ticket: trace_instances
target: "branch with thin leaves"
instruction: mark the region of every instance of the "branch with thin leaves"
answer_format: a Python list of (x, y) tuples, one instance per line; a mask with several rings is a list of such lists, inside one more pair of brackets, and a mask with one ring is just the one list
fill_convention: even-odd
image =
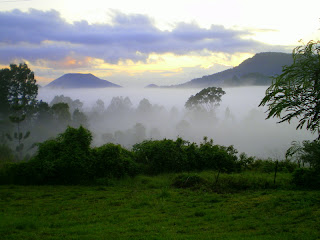
[(293, 64), (289, 66), (284, 66), (281, 74), (277, 76), (273, 77), (273, 81), (270, 87), (266, 90), (266, 94), (258, 106), (267, 106), (267, 119), (273, 117), (281, 118), (280, 119), (279, 123), (286, 122), (290, 123), (292, 119), (299, 119), (299, 124), (297, 125), (297, 129), (301, 129), (305, 126), (308, 131), (317, 132), (320, 137), (319, 127), (320, 129), (320, 41), (309, 41), (306, 46), (298, 46), (293, 51)]

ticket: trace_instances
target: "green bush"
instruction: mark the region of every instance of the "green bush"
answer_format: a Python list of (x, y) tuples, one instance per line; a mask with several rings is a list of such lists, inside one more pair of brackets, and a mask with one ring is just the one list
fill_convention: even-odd
[(295, 170), (293, 174), (292, 182), (298, 187), (306, 188), (311, 189), (320, 189), (320, 172), (315, 169), (300, 168), (296, 170)]
[(114, 144), (110, 143), (97, 148), (92, 149), (94, 155), (93, 160), (91, 163), (91, 173), (95, 179), (101, 178), (120, 178), (126, 176), (132, 176), (136, 175), (139, 171), (138, 166), (133, 160), (131, 152), (123, 148), (119, 145)]
[(240, 167), (237, 161), (236, 151), (232, 146), (226, 147), (218, 145), (214, 145), (212, 140), (208, 142), (206, 141), (199, 146), (194, 143), (191, 144), (180, 138), (175, 141), (166, 139), (153, 141), (152, 140), (148, 140), (133, 146), (133, 151), (137, 162), (143, 165), (143, 172), (149, 174), (154, 174), (175, 172), (192, 171), (213, 170), (217, 170), (221, 172), (230, 172), (239, 171)]
[(30, 184), (76, 184), (87, 181), (89, 176), (88, 167), (89, 162), (91, 159), (91, 152), (90, 145), (92, 138), (91, 133), (82, 127), (77, 129), (68, 127), (65, 132), (61, 134), (55, 139), (48, 140), (40, 144), (39, 145), (38, 151), (34, 158), (27, 162), (23, 162), (15, 164), (7, 165), (5, 169), (1, 173), (1, 183)]
[(316, 169), (320, 170), (320, 140), (316, 140), (311, 142), (307, 141), (304, 141), (303, 144), (303, 153), (301, 156), (302, 162), (310, 164), (310, 167)]
[(167, 139), (159, 140), (151, 141), (153, 140), (147, 140), (133, 146), (133, 150), (135, 157), (136, 162), (143, 165), (143, 171), (148, 174), (154, 174), (174, 172), (180, 172), (186, 170), (189, 168), (187, 152), (186, 151), (186, 142), (180, 138), (175, 141)]
[(0, 172), (0, 183), (3, 184), (15, 184), (24, 185), (37, 184), (40, 182), (39, 175), (37, 171), (32, 162), (21, 162), (19, 163), (8, 163), (3, 166)]
[(90, 146), (92, 138), (91, 132), (82, 127), (76, 128), (68, 127), (64, 133), (60, 134), (57, 138), (48, 140), (40, 144), (37, 153), (34, 158), (29, 161), (15, 164), (8, 164), (0, 170), (0, 183), (5, 184), (13, 183), (16, 184), (71, 184), (94, 183), (105, 182), (112, 178), (120, 178), (126, 176), (133, 176), (137, 174), (139, 169), (137, 164), (133, 161), (132, 153), (119, 145), (107, 144), (97, 148), (91, 149)]
[(208, 143), (205, 138), (204, 143), (201, 143), (199, 149), (199, 161), (200, 161), (198, 165), (199, 166), (197, 170), (216, 170), (220, 172), (232, 172), (240, 170), (240, 168), (236, 154), (237, 154), (237, 150), (232, 146), (227, 147), (218, 145), (214, 145), (212, 140), (211, 139)]
[(283, 160), (285, 161), (279, 161), (278, 164), (278, 171), (281, 172), (285, 172), (292, 173), (298, 168), (298, 164), (294, 162), (292, 162), (288, 160)]
[(65, 132), (61, 134), (55, 139), (49, 140), (39, 144), (38, 152), (33, 161), (35, 162), (36, 168), (41, 172), (43, 182), (65, 184), (75, 184), (87, 180), (90, 175), (88, 165), (92, 158), (90, 146), (92, 139), (92, 134), (86, 129), (80, 126), (79, 129), (68, 127)]
[(303, 141), (302, 145), (295, 142), (293, 142), (292, 147), (288, 149), (287, 154), (291, 156), (296, 154), (297, 161), (298, 163), (302, 162), (304, 166), (305, 165), (309, 166), (309, 168), (301, 168), (297, 169), (293, 172), (292, 181), (297, 187), (307, 188), (314, 189), (320, 189), (320, 140), (316, 140), (312, 141)]

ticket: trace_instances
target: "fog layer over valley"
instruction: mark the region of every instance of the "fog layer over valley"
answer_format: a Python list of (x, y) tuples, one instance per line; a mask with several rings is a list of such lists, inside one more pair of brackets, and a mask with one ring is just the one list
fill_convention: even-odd
[(265, 120), (265, 109), (258, 106), (265, 93), (266, 87), (238, 87), (222, 89), (227, 93), (222, 97), (222, 103), (212, 112), (186, 110), (184, 105), (190, 96), (195, 94), (202, 89), (132, 89), (124, 88), (82, 89), (71, 90), (63, 89), (49, 89), (45, 88), (39, 89), (38, 99), (52, 104), (61, 101), (67, 102), (68, 97), (74, 101), (69, 105), (71, 116), (76, 108), (77, 108), (87, 116), (86, 127), (92, 131), (94, 144), (99, 146), (108, 142), (118, 143), (125, 147), (130, 148), (134, 144), (147, 139), (161, 139), (166, 138), (175, 139), (179, 136), (188, 141), (200, 143), (204, 136), (213, 139), (215, 144), (226, 145), (234, 145), (238, 151), (259, 157), (284, 158), (284, 154), (290, 145), (290, 141), (299, 141), (317, 138), (305, 130), (296, 130), (296, 122), (276, 124), (278, 119)]

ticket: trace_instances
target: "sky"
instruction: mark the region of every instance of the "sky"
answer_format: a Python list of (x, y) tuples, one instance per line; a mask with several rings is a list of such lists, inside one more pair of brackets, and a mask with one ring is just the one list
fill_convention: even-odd
[(11, 63), (25, 62), (34, 72), (38, 83), (43, 86), (66, 73), (91, 73), (98, 77), (126, 87), (133, 86), (143, 87), (149, 84), (168, 85), (183, 83), (195, 78), (215, 73), (238, 65), (244, 60), (260, 52), (292, 52), (293, 48), (310, 40), (320, 40), (320, 0), (314, 0), (208, 0), (163, 0), (159, 1), (147, 0), (92, 0), (88, 1), (70, 0), (0, 0), (0, 68), (6, 68)]

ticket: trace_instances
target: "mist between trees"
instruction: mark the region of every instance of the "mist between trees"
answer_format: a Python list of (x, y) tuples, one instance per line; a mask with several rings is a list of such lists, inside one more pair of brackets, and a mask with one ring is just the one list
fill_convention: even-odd
[(299, 141), (315, 138), (308, 131), (295, 131), (295, 123), (277, 125), (275, 119), (265, 120), (264, 109), (256, 107), (263, 96), (265, 88), (261, 87), (250, 87), (246, 88), (223, 89), (227, 92), (222, 98), (220, 106), (214, 106), (211, 110), (197, 109), (186, 109), (184, 105), (190, 96), (200, 91), (199, 89), (187, 90), (156, 90), (143, 89), (139, 90), (117, 89), (75, 90), (71, 91), (40, 89), (38, 98), (48, 102), (40, 104), (40, 109), (36, 117), (23, 122), (23, 128), (32, 132), (28, 140), (29, 146), (34, 142), (41, 142), (49, 138), (54, 137), (65, 130), (67, 126), (78, 127), (82, 125), (90, 130), (93, 135), (93, 146), (100, 146), (109, 142), (119, 144), (129, 149), (135, 144), (147, 139), (159, 140), (165, 138), (174, 139), (180, 137), (191, 142), (201, 143), (204, 136), (213, 139), (215, 144), (232, 145), (240, 152), (245, 152), (250, 155), (266, 158), (283, 159), (285, 152), (290, 146), (291, 140)]

